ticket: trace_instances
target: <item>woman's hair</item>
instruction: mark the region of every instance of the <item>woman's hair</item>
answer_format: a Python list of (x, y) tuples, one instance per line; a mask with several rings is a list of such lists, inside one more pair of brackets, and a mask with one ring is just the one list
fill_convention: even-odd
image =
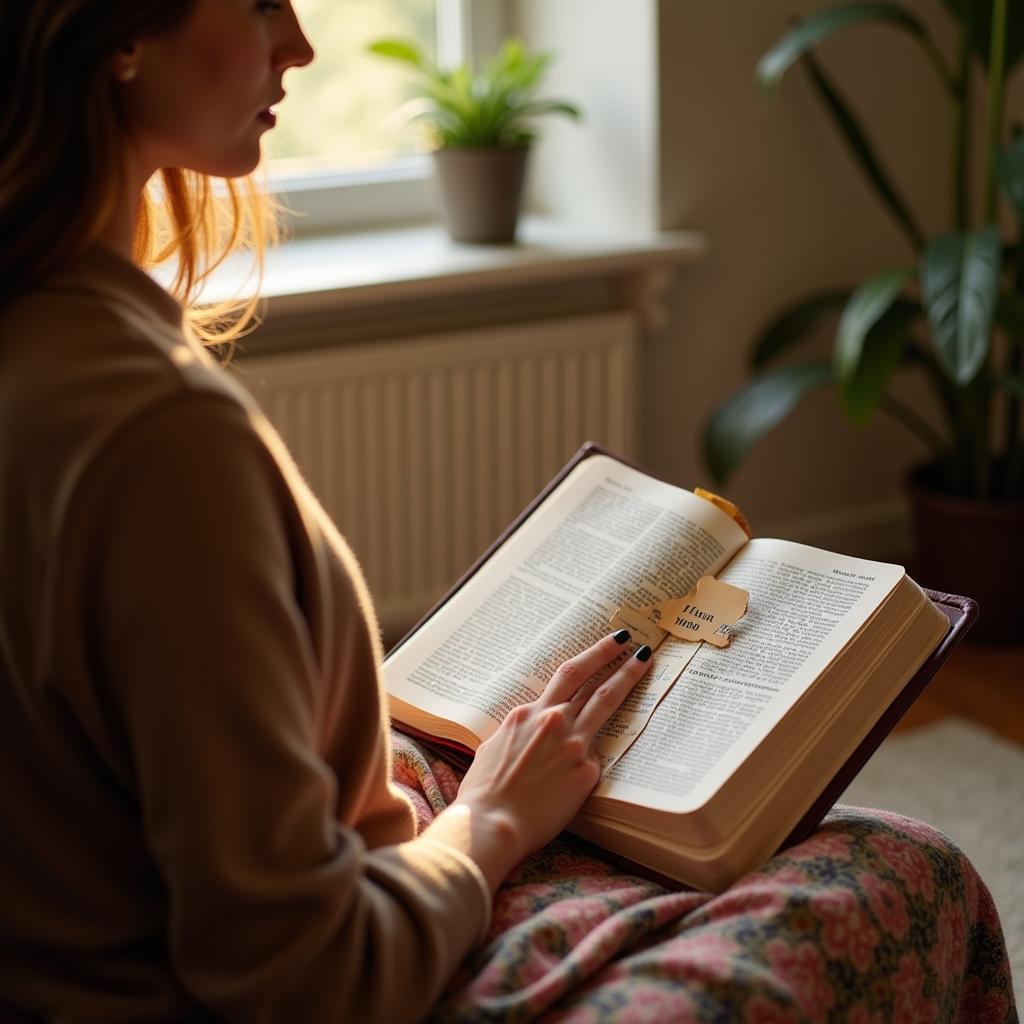
[[(196, 0), (0, 0), (0, 304), (28, 287), (97, 238), (108, 221), (123, 187), (120, 154), (127, 137), (110, 60), (129, 42), (172, 29), (187, 17)], [(170, 290), (189, 310), (186, 316), (194, 334), (206, 342), (230, 342), (242, 333), (254, 313), (257, 299), (191, 309), (203, 281), (235, 248), (252, 247), (257, 273), (262, 274), (264, 248), (278, 239), (274, 204), (253, 180), (217, 182), (193, 170), (163, 169), (141, 196), (134, 247), (135, 261), (147, 268), (175, 259), (177, 269)]]

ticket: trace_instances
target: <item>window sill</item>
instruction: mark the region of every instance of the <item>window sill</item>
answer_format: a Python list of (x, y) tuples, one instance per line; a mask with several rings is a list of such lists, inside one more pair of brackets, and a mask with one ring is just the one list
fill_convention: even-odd
[[(295, 239), (268, 252), (261, 292), (268, 304), (268, 315), (306, 313), (423, 298), (573, 281), (589, 277), (619, 277), (635, 283), (635, 305), (658, 304), (677, 268), (701, 260), (708, 249), (706, 239), (698, 232), (668, 232), (636, 237), (589, 234), (557, 222), (528, 217), (521, 223), (518, 242), (508, 245), (472, 245), (453, 243), (437, 224)], [(201, 296), (203, 302), (215, 302), (247, 294), (247, 262), (234, 258), (216, 272)]]

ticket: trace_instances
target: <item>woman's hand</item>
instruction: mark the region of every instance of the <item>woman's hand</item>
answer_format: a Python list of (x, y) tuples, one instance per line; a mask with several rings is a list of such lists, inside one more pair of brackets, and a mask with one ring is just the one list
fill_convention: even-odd
[[(426, 831), (464, 849), (478, 864), (494, 889), (522, 858), (551, 839), (569, 823), (599, 780), (600, 763), (592, 748), (593, 737), (618, 708), (649, 667), (650, 647), (643, 646), (632, 656), (626, 656), (623, 646), (630, 637), (626, 630), (607, 637), (559, 666), (537, 700), (513, 709), (492, 736), (481, 745), (461, 785), (456, 800)], [(603, 678), (595, 685), (585, 685), (600, 673)]]

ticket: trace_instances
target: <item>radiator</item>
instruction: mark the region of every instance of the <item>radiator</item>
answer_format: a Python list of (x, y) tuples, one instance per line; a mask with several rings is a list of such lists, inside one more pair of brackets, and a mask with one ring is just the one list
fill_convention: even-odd
[(619, 312), (260, 357), (235, 356), (238, 372), (286, 443), (307, 480), (352, 547), (365, 572), (383, 627), (391, 633), (406, 628), (434, 603), (549, 480), (584, 440), (597, 440), (628, 456), (634, 454), (637, 329), (634, 317)]

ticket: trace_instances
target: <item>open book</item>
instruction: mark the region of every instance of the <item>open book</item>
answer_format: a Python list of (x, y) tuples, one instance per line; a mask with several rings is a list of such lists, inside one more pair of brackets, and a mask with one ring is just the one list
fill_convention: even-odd
[(664, 876), (716, 892), (813, 828), (954, 645), (978, 612), (973, 601), (925, 593), (899, 566), (850, 557), (783, 540), (751, 539), (730, 515), (702, 497), (647, 475), (594, 445), (587, 445), (437, 607), (387, 656), (384, 668), (391, 715), (396, 724), (457, 750), (472, 751), (495, 730), (510, 709), (537, 696), (557, 665), (609, 631), (609, 619), (620, 605), (646, 606), (687, 594), (701, 576), (711, 575), (749, 592), (749, 606), (724, 648), (667, 637), (654, 653), (649, 672), (595, 741), (602, 761), (602, 779), (571, 827), (572, 832)]

